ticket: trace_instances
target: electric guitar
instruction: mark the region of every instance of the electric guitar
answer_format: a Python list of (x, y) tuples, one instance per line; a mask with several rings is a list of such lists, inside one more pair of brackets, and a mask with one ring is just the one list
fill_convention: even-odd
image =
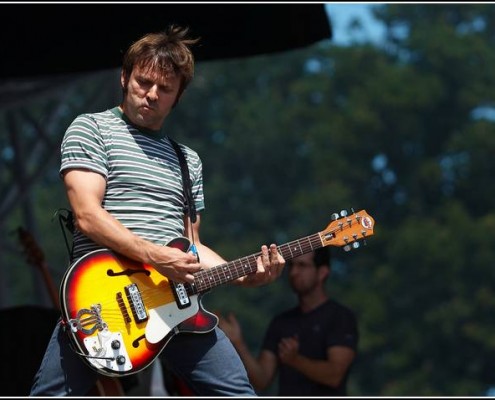
[[(201, 296), (213, 288), (255, 272), (257, 268), (257, 258), (260, 252), (194, 273), (194, 283), (175, 283), (160, 274), (151, 266), (131, 260), (108, 249), (101, 249), (89, 253), (78, 260), (66, 272), (60, 285), (60, 302), (65, 323), (75, 350), (92, 368), (102, 374), (110, 376), (123, 376), (139, 372), (149, 366), (165, 347), (173, 336), (182, 332), (205, 333), (214, 329), (218, 323), (218, 317), (204, 309), (201, 303)], [(359, 246), (359, 242), (374, 234), (374, 219), (363, 210), (349, 215), (344, 211), (332, 215), (332, 221), (325, 230), (291, 242), (278, 246), (279, 251), (286, 261), (321, 247), (332, 245), (348, 250)], [(172, 239), (167, 245), (188, 252), (191, 244), (186, 237)]]

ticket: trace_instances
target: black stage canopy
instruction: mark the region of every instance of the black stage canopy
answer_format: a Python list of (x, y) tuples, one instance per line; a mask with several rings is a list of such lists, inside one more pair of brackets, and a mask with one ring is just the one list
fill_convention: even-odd
[(148, 32), (161, 30), (171, 23), (189, 26), (193, 35), (201, 37), (201, 44), (194, 49), (197, 61), (244, 57), (277, 52), (303, 47), (324, 39), (331, 39), (332, 31), (323, 4), (275, 3), (123, 3), (52, 3), (46, 4), (34, 3), (0, 4), (0, 29), (1, 45), (0, 81), (16, 78), (38, 78), (48, 75), (69, 74), (120, 67), (123, 52), (131, 42)]

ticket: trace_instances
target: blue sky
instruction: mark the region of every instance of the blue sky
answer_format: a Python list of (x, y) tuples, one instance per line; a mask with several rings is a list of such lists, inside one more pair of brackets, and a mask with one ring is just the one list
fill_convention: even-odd
[(374, 6), (387, 3), (333, 3), (325, 3), (325, 7), (329, 16), (333, 30), (333, 37), (332, 42), (338, 45), (347, 45), (350, 41), (350, 37), (346, 30), (349, 23), (352, 19), (357, 18), (361, 20), (363, 27), (362, 33), (358, 38), (366, 41), (379, 42), (382, 37), (384, 30), (380, 23), (375, 20), (370, 10)]

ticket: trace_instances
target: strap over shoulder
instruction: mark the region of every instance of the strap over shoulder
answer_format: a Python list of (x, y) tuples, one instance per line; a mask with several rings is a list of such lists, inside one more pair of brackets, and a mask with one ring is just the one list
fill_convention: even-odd
[(195, 206), (192, 194), (192, 184), (186, 159), (184, 154), (178, 143), (169, 137), (169, 139), (177, 154), (180, 164), (183, 183), (183, 188), (186, 200), (186, 202), (191, 223), (195, 223), (197, 218)]

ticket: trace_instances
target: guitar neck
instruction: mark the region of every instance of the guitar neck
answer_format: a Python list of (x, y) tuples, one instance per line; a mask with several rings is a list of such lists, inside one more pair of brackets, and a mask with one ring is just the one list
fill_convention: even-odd
[[(279, 246), (278, 250), (286, 261), (310, 252), (319, 248), (330, 245), (337, 246), (344, 246), (344, 250), (348, 251), (350, 249), (349, 244), (373, 235), (374, 219), (367, 214), (365, 209), (348, 216), (343, 210), (340, 217), (335, 213), (332, 221), (325, 230)], [(262, 254), (259, 252), (211, 268), (194, 273), (195, 280), (193, 284), (186, 285), (186, 290), (191, 294), (206, 292), (212, 288), (235, 280), (239, 278), (255, 272), (257, 269), (257, 258)]]
[[(198, 293), (205, 292), (215, 287), (235, 280), (239, 278), (255, 272), (257, 269), (257, 258), (261, 255), (261, 251), (205, 270), (200, 271), (194, 274), (195, 280), (193, 284), (193, 292)], [(320, 233), (318, 233), (278, 246), (278, 250), (286, 261), (310, 252), (318, 248), (323, 247), (323, 244)]]

